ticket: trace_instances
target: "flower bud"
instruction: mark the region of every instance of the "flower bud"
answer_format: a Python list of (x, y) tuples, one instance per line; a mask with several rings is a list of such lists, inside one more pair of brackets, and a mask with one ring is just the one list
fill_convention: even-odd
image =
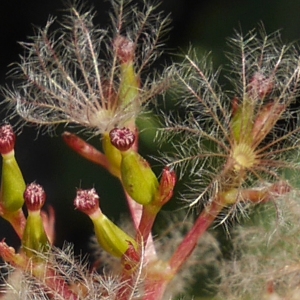
[(109, 165), (108, 169), (110, 173), (119, 178), (121, 177), (120, 172), (120, 168), (122, 157), (121, 153), (120, 152), (117, 148), (113, 146), (110, 139), (109, 134), (103, 134), (102, 140), (102, 144), (103, 150), (107, 159), (109, 163)]
[(118, 58), (121, 62), (122, 63), (132, 62), (134, 60), (135, 50), (135, 44), (127, 38), (123, 36), (119, 35), (115, 38), (115, 39), (113, 43), (114, 47), (115, 50)]
[(126, 151), (131, 148), (131, 147), (134, 143), (135, 139), (135, 136), (131, 130), (125, 127), (121, 129), (117, 128), (111, 130), (109, 134), (112, 145), (116, 147), (119, 150), (123, 152), (124, 151)]
[(125, 108), (133, 104), (137, 99), (139, 92), (140, 81), (138, 76), (136, 74), (134, 68), (134, 57), (135, 47), (134, 43), (127, 38), (122, 36), (117, 36), (114, 41), (114, 46), (117, 56), (120, 61), (120, 76), (121, 82), (120, 80), (119, 95), (119, 103), (124, 105)]
[(121, 258), (127, 251), (132, 245), (137, 249), (137, 244), (133, 238), (128, 235), (123, 231), (116, 225), (105, 216), (101, 211), (99, 207), (99, 197), (94, 188), (89, 190), (78, 190), (77, 195), (74, 201), (75, 207), (89, 216), (92, 221), (94, 225), (95, 234), (99, 244), (103, 249), (112, 255)]
[(35, 183), (31, 183), (31, 184), (27, 186), (24, 195), (25, 203), (27, 207), (28, 211), (28, 215), (24, 232), (22, 240), (22, 245), (25, 252), (27, 256), (31, 257), (35, 256), (37, 252), (47, 252), (50, 247), (50, 243), (44, 229), (41, 213), (40, 211), (45, 202), (46, 198), (46, 194), (41, 186)]
[(163, 171), (158, 191), (156, 198), (156, 203), (160, 205), (161, 206), (165, 204), (170, 200), (173, 195), (174, 189), (176, 182), (176, 175), (174, 171), (171, 171), (167, 166)]
[(155, 199), (158, 190), (159, 184), (156, 176), (146, 160), (133, 150), (129, 150), (122, 153), (121, 171), (121, 175), (122, 183), (126, 191), (130, 196), (135, 201), (140, 204), (145, 205), (152, 203)]
[(21, 209), (24, 203), (23, 195), (25, 188), (25, 183), (23, 177), (16, 160), (14, 155), (15, 135), (11, 126), (9, 125), (5, 125), (0, 128), (0, 152), (3, 158), (2, 165), (1, 190), (0, 200), (3, 212), (3, 215), (11, 213)]
[(126, 191), (130, 196), (135, 201), (140, 204), (145, 205), (149, 204), (154, 201), (159, 186), (158, 181), (147, 161), (141, 157), (138, 153), (131, 149), (131, 147), (134, 143), (135, 139), (135, 136), (129, 129), (125, 128), (120, 129), (116, 128), (110, 132), (110, 136), (112, 145), (116, 147), (122, 153), (122, 158), (120, 167), (122, 184)]
[(25, 191), (24, 193), (24, 197), (26, 204), (27, 208), (30, 212), (35, 211), (40, 211), (45, 202), (46, 198), (46, 194), (43, 188), (39, 185), (35, 183), (31, 183), (31, 184), (27, 186)]
[(260, 99), (264, 99), (266, 97), (271, 93), (274, 87), (274, 83), (271, 78), (267, 78), (262, 74), (258, 72), (256, 72), (251, 79), (248, 86), (248, 95), (254, 100)]
[(9, 153), (14, 150), (15, 142), (16, 138), (15, 134), (11, 125), (7, 124), (8, 125), (3, 125), (0, 129), (0, 151), (1, 155), (4, 155)]
[(76, 198), (75, 198), (74, 202), (74, 206), (79, 210), (88, 215), (91, 215), (99, 210), (99, 197), (94, 188), (93, 188), (89, 190), (77, 190)]

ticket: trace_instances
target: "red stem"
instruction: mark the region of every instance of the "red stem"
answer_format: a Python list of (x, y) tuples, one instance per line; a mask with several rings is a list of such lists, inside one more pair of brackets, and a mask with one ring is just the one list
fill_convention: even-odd
[(69, 147), (82, 156), (86, 159), (103, 167), (108, 170), (109, 170), (109, 163), (107, 160), (106, 156), (91, 145), (80, 138), (74, 134), (73, 134), (69, 132), (64, 132), (62, 136), (65, 142)]
[(170, 265), (174, 274), (176, 274), (181, 267), (189, 257), (191, 255), (199, 240), (202, 236), (207, 230), (214, 221), (224, 207), (224, 203), (221, 202), (219, 197), (216, 197), (214, 201), (206, 208), (204, 210), (198, 218), (195, 223), (193, 227), (190, 231), (185, 237), (173, 255), (170, 261)]
[[(147, 217), (148, 220), (149, 221), (143, 220), (144, 217), (142, 216), (145, 214), (144, 210), (145, 208), (141, 205), (136, 202), (126, 193), (125, 188), (124, 190), (126, 195), (127, 201), (134, 225), (137, 232), (146, 232), (146, 228), (145, 230), (141, 228), (142, 224), (148, 225), (147, 224), (148, 221), (150, 222), (150, 218)], [(145, 247), (144, 252), (147, 259), (147, 260), (151, 259), (156, 258), (156, 251), (154, 245), (153, 237), (151, 231), (154, 220), (153, 219), (151, 226), (152, 227), (148, 230), (148, 234), (142, 234), (142, 239), (143, 237)], [(137, 240), (141, 238), (139, 237)]]
[(159, 210), (156, 209), (156, 207), (146, 206), (144, 208), (143, 206), (142, 214), (138, 230), (139, 232), (139, 237), (137, 238), (141, 238), (144, 245), (145, 247), (147, 244), (147, 242), (150, 235), (151, 237), (151, 231), (157, 214)]
[(159, 281), (153, 282), (149, 281), (151, 282), (146, 282), (145, 290), (145, 294), (143, 298), (143, 300), (158, 300), (162, 299), (168, 283), (168, 281)]
[(216, 197), (214, 201), (207, 207), (204, 210), (200, 215), (196, 221), (193, 227), (178, 247), (169, 262), (170, 272), (164, 276), (157, 278), (152, 278), (151, 277), (146, 278), (145, 291), (145, 295), (142, 300), (157, 300), (162, 299), (166, 288), (168, 284), (191, 255), (197, 244), (200, 239), (214, 221), (226, 204), (225, 200), (220, 197)]

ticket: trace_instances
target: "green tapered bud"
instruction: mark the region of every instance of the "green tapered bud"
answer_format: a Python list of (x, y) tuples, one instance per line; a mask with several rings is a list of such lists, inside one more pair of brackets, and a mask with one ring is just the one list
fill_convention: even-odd
[(120, 77), (121, 79), (119, 93), (119, 103), (124, 105), (126, 107), (136, 102), (139, 92), (140, 81), (134, 70), (135, 46), (134, 42), (123, 36), (120, 35), (115, 38), (114, 43), (114, 47), (117, 56), (120, 62)]
[(98, 212), (98, 213), (90, 216), (91, 220), (93, 221), (95, 233), (98, 241), (102, 248), (109, 253), (114, 256), (118, 257), (122, 257), (126, 252), (129, 249), (130, 245), (135, 245), (135, 249), (137, 249), (137, 244), (132, 237), (127, 234), (111, 221), (103, 214)]
[(47, 252), (50, 247), (50, 243), (44, 229), (43, 223), (40, 211), (46, 200), (46, 195), (44, 189), (39, 185), (35, 183), (31, 183), (31, 184), (27, 186), (24, 195), (25, 203), (27, 207), (28, 211), (28, 215), (24, 232), (22, 240), (22, 245), (27, 256), (35, 256), (37, 252)]
[(120, 150), (122, 154), (122, 159), (120, 168), (121, 172), (121, 177), (122, 183), (126, 191), (130, 196), (134, 200), (138, 203), (143, 205), (147, 205), (154, 201), (156, 195), (159, 187), (159, 184), (156, 176), (149, 165), (147, 161), (143, 158), (135, 151), (131, 149), (135, 139), (133, 133), (129, 129), (125, 128), (120, 129), (116, 128), (110, 132), (111, 142), (114, 146)]
[(119, 150), (111, 144), (111, 140), (110, 139), (109, 134), (104, 134), (102, 140), (102, 144), (103, 150), (107, 159), (109, 162), (109, 169), (110, 173), (119, 178), (120, 178), (120, 166), (121, 164), (122, 156)]
[(137, 251), (137, 245), (136, 241), (122, 230), (105, 216), (101, 211), (99, 207), (99, 197), (94, 188), (88, 190), (78, 190), (74, 203), (75, 207), (86, 214), (90, 217), (94, 225), (95, 234), (99, 244), (106, 251), (112, 255), (121, 258), (128, 250), (132, 245)]
[(166, 166), (163, 170), (157, 195), (156, 196), (155, 204), (159, 206), (161, 206), (165, 204), (171, 199), (173, 195), (176, 182), (177, 179), (176, 174), (173, 170), (171, 170), (167, 167)]
[(11, 126), (9, 125), (5, 125), (0, 128), (0, 152), (3, 158), (2, 165), (1, 190), (0, 200), (3, 211), (3, 215), (12, 213), (17, 211), (22, 208), (24, 203), (23, 194), (26, 186), (23, 177), (16, 160), (14, 155), (15, 135)]
[(159, 184), (156, 176), (152, 170), (150, 166), (146, 160), (136, 152), (132, 150), (130, 150), (123, 153), (123, 157), (121, 165), (121, 176), (123, 185), (125, 189), (132, 199), (138, 203), (144, 205), (150, 204), (154, 200)]

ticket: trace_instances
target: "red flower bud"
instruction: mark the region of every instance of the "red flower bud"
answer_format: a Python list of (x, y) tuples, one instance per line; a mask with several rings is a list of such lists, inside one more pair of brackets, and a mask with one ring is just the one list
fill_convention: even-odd
[(255, 99), (257, 98), (262, 99), (266, 97), (271, 93), (274, 86), (273, 82), (270, 78), (266, 78), (263, 74), (256, 72), (251, 79), (249, 84), (248, 86), (248, 90), (249, 96)]
[(121, 151), (125, 151), (131, 148), (131, 147), (134, 143), (135, 139), (135, 136), (133, 132), (129, 129), (124, 127), (123, 129), (116, 128), (110, 131), (109, 135), (111, 140), (112, 145), (116, 147), (117, 149)]
[(117, 56), (120, 59), (121, 63), (125, 63), (131, 61), (133, 61), (134, 57), (135, 49), (134, 43), (127, 38), (123, 36), (120, 35), (116, 37), (113, 43)]
[(76, 199), (75, 197), (74, 203), (75, 207), (79, 210), (88, 215), (90, 215), (97, 211), (99, 208), (99, 197), (94, 188), (87, 190), (83, 190), (79, 189), (77, 192)]
[(164, 168), (160, 182), (159, 191), (159, 202), (163, 205), (169, 201), (173, 195), (174, 188), (177, 180), (175, 172), (166, 167), (167, 168)]
[(15, 134), (11, 125), (8, 124), (1, 127), (0, 128), (0, 152), (3, 156), (4, 155), (14, 150), (15, 142), (16, 138)]
[(35, 183), (31, 183), (31, 184), (27, 186), (25, 191), (24, 194), (24, 199), (28, 210), (33, 211), (37, 211), (41, 209), (44, 204), (46, 200), (46, 194), (44, 190), (40, 185)]

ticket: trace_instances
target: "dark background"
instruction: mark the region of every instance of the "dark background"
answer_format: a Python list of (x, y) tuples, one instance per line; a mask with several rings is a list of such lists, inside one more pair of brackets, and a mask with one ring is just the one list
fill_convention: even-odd
[[(101, 196), (101, 205), (106, 214), (115, 221), (120, 217), (120, 213), (126, 211), (126, 205), (118, 181), (99, 168), (84, 160), (65, 146), (58, 131), (57, 136), (37, 135), (36, 131), (31, 128), (25, 128), (17, 140), (16, 155), (27, 183), (35, 180), (44, 186), (48, 196), (48, 200), (55, 208), (57, 212), (57, 245), (61, 244), (63, 240), (76, 241), (80, 248), (84, 248), (92, 230), (90, 222), (86, 216), (75, 211), (72, 204), (77, 187), (88, 188), (95, 187)], [(300, 0), (272, 0), (264, 1), (260, 0), (228, 1), (220, 0), (202, 1), (180, 0), (163, 0), (161, 7), (166, 14), (171, 13), (173, 21), (172, 28), (167, 44), (168, 50), (184, 52), (191, 45), (212, 52), (213, 61), (217, 66), (224, 61), (223, 51), (226, 47), (226, 38), (232, 35), (234, 28), (241, 28), (245, 33), (254, 27), (260, 22), (264, 23), (267, 32), (272, 32), (281, 28), (283, 40), (289, 42), (300, 39)], [(54, 0), (7, 0), (0, 3), (0, 84), (9, 83), (11, 79), (5, 79), (10, 63), (18, 60), (18, 55), (23, 51), (16, 41), (25, 41), (26, 37), (33, 34), (32, 25), (44, 26), (49, 15), (61, 15), (62, 2)], [(98, 0), (91, 0), (86, 2), (93, 4), (98, 12), (95, 22), (106, 28), (109, 19), (108, 14), (110, 3)], [(5, 221), (0, 220), (0, 239), (6, 236), (8, 244), (13, 242), (16, 238), (12, 230), (5, 225)], [(95, 138), (92, 142), (99, 143)]]

